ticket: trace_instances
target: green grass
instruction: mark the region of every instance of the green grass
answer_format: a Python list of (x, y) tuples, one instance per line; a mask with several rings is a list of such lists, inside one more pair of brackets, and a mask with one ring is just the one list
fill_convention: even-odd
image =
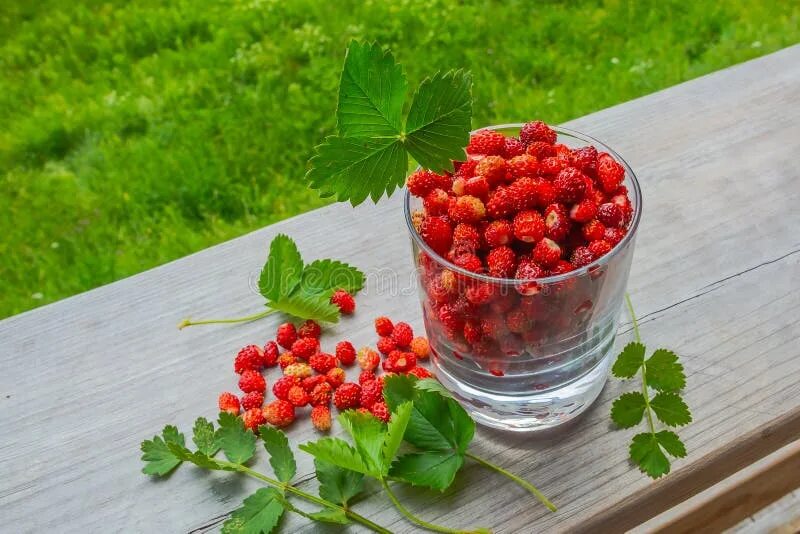
[(450, 0), (337, 1), (297, 0), (189, 0), (113, 2), (43, 1), (0, 4), (0, 308), (0, 318), (122, 278), (325, 203), (301, 181), (311, 149), (334, 125), (335, 88), (346, 42), (352, 38), (376, 39), (392, 48), (414, 84), (437, 69), (468, 67), (475, 78), (475, 125), (539, 118), (557, 123), (800, 42), (800, 3), (759, 1), (687, 2), (473, 2)]

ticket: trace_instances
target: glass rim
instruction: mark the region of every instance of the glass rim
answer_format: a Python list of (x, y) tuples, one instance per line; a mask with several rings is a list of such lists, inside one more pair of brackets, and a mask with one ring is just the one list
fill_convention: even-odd
[[(516, 285), (534, 282), (541, 283), (553, 283), (567, 280), (584, 275), (608, 263), (633, 240), (640, 221), (642, 208), (642, 198), (640, 186), (637, 177), (626, 161), (615, 151), (611, 147), (588, 135), (571, 129), (558, 126), (549, 126), (558, 134), (564, 134), (570, 137), (594, 144), (606, 151), (623, 166), (626, 174), (630, 176), (635, 201), (634, 208), (634, 213), (625, 236), (607, 253), (586, 265), (566, 273), (530, 279), (500, 278), (466, 270), (454, 264), (433, 250), (420, 236), (413, 224), (411, 209), (411, 194), (405, 187), (404, 200), (404, 209), (407, 226), (410, 233), (417, 245), (431, 257), (448, 269), (464, 276), (491, 284)], [(524, 123), (512, 123), (483, 127), (472, 131), (471, 134), (484, 130), (520, 129)], [(422, 166), (418, 166), (416, 170), (420, 170)]]

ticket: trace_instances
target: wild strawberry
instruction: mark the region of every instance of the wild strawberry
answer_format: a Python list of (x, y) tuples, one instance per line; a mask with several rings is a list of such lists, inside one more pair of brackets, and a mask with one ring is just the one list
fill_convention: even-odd
[(279, 356), (279, 349), (277, 343), (273, 341), (268, 341), (265, 345), (263, 351), (263, 361), (266, 367), (274, 367), (277, 363)]
[(454, 264), (463, 269), (472, 272), (479, 273), (483, 271), (483, 264), (477, 255), (470, 253), (458, 255), (453, 261)]
[(473, 196), (485, 201), (488, 197), (490, 189), (490, 185), (486, 178), (482, 176), (476, 176), (465, 181), (463, 188), (463, 194)]
[(537, 158), (540, 162), (542, 159), (555, 156), (555, 150), (551, 144), (539, 141), (537, 141), (529, 144), (526, 149), (526, 154), (530, 155)]
[(554, 178), (559, 172), (565, 168), (563, 161), (556, 157), (545, 157), (539, 161), (539, 174), (548, 179)]
[(304, 390), (310, 393), (318, 384), (323, 383), (327, 383), (326, 375), (315, 375), (303, 378), (300, 384)]
[(540, 286), (537, 282), (531, 281), (537, 278), (541, 278), (544, 274), (544, 272), (540, 266), (530, 260), (529, 262), (520, 263), (515, 274), (515, 279), (526, 281), (518, 283), (515, 287), (518, 293), (528, 296), (538, 294), (540, 291)]
[(235, 394), (228, 392), (224, 392), (219, 395), (218, 401), (218, 405), (219, 411), (223, 412), (227, 412), (236, 415), (238, 415), (240, 411), (240, 404), (239, 400)]
[(341, 341), (337, 343), (335, 351), (337, 360), (347, 366), (351, 365), (355, 362), (356, 356), (356, 351), (353, 345), (348, 341)]
[(443, 255), (448, 251), (452, 243), (452, 229), (449, 223), (441, 217), (433, 216), (429, 216), (424, 219), (421, 226), (420, 235), (425, 242), (438, 254)]
[(419, 379), (433, 378), (434, 375), (426, 368), (419, 366), (417, 366), (409, 370), (407, 374), (415, 376)]
[(482, 157), (473, 158), (471, 157), (466, 160), (468, 161), (461, 162), (457, 161), (453, 162), (455, 170), (455, 176), (462, 178), (467, 179), (471, 178), (475, 176), (475, 168), (482, 158)]
[(612, 193), (619, 187), (623, 180), (624, 176), (624, 168), (607, 153), (604, 152), (599, 154), (597, 161), (597, 174), (598, 180), (603, 190), (608, 193)]
[(559, 260), (561, 256), (561, 249), (555, 241), (545, 237), (538, 242), (533, 252), (533, 260), (543, 267), (548, 268), (556, 264)]
[(482, 332), (479, 323), (472, 321), (467, 321), (464, 326), (463, 333), (465, 340), (471, 344), (479, 342), (482, 337)]
[(301, 379), (308, 377), (312, 375), (312, 370), (310, 366), (306, 363), (302, 362), (298, 362), (290, 365), (286, 367), (283, 371), (285, 376), (293, 376), (297, 377)]
[(420, 360), (424, 360), (428, 358), (430, 354), (430, 348), (429, 343), (427, 339), (423, 337), (417, 337), (412, 340), (410, 345), (410, 349), (416, 356)]
[(326, 379), (333, 389), (337, 388), (344, 382), (346, 378), (344, 370), (338, 367), (335, 367), (326, 373)]
[(348, 409), (359, 407), (361, 388), (359, 384), (346, 382), (334, 391), (333, 402), (337, 409), (341, 411)]
[(500, 246), (490, 250), (486, 257), (487, 267), (489, 274), (494, 277), (503, 278), (509, 277), (515, 270), (517, 262), (515, 252), (508, 246)]
[(297, 330), (297, 334), (299, 338), (310, 338), (319, 339), (321, 336), (321, 327), (316, 321), (312, 320), (306, 320)]
[(506, 159), (510, 159), (521, 155), (525, 153), (526, 147), (519, 139), (511, 137), (506, 137), (505, 142), (505, 146), (504, 150), (503, 155)]
[(330, 302), (338, 307), (341, 313), (345, 315), (350, 315), (354, 313), (356, 306), (354, 298), (350, 293), (342, 289), (338, 289), (331, 295)]
[(570, 165), (578, 169), (585, 174), (594, 174), (596, 170), (596, 165), (598, 153), (595, 147), (591, 146), (587, 146), (572, 150), (570, 156)]
[(507, 164), (509, 173), (513, 179), (517, 179), (525, 177), (531, 178), (538, 176), (538, 160), (533, 156), (526, 154), (511, 158)]
[(551, 145), (556, 142), (557, 135), (555, 131), (551, 129), (548, 125), (541, 121), (533, 121), (524, 124), (520, 131), (519, 137), (521, 142), (527, 145), (529, 145), (534, 142), (543, 142)]
[(282, 370), (285, 370), (288, 366), (301, 361), (293, 355), (290, 351), (282, 353), (278, 358), (278, 364)]
[(625, 235), (625, 230), (621, 228), (607, 228), (604, 234), (603, 239), (610, 243), (613, 247), (617, 244), (622, 240)]
[(384, 422), (384, 423), (388, 423), (391, 417), (391, 413), (388, 407), (384, 401), (375, 402), (370, 408), (369, 412), (378, 419)]
[(403, 322), (399, 322), (395, 324), (393, 332), (391, 336), (397, 347), (404, 348), (409, 347), (414, 337), (412, 327), (407, 323)]
[(624, 194), (617, 194), (611, 197), (610, 202), (618, 206), (622, 210), (624, 223), (627, 224), (630, 220), (632, 216), (633, 212), (633, 208), (630, 200), (627, 195), (628, 194), (622, 193)]
[(593, 219), (597, 214), (597, 204), (593, 201), (589, 199), (585, 199), (573, 205), (570, 211), (570, 218), (579, 223), (586, 223)]
[(310, 402), (310, 397), (308, 393), (300, 386), (294, 386), (289, 389), (287, 399), (293, 406), (297, 407), (301, 407), (306, 405)]
[(398, 350), (396, 350), (391, 352), (383, 362), (383, 367), (384, 371), (394, 373), (404, 373), (417, 365), (416, 355), (412, 352), (405, 352)]
[(446, 215), (449, 205), (449, 196), (446, 191), (439, 189), (435, 189), (427, 195), (423, 201), (423, 206), (427, 215)]
[(610, 251), (612, 247), (610, 243), (602, 239), (590, 242), (588, 246), (589, 251), (591, 252), (594, 259), (600, 258), (602, 256), (606, 254)]
[(238, 383), (239, 387), (244, 393), (248, 393), (252, 391), (258, 391), (263, 392), (266, 388), (266, 382), (263, 376), (257, 370), (245, 370), (241, 376)]
[(394, 327), (392, 322), (389, 318), (384, 316), (380, 316), (374, 320), (374, 324), (376, 333), (380, 336), (391, 336)]
[(481, 242), (481, 235), (475, 226), (464, 223), (460, 223), (454, 228), (453, 235), (453, 246), (463, 248), (469, 251), (474, 251), (480, 248)]
[(383, 384), (376, 380), (372, 380), (361, 385), (360, 398), (360, 406), (367, 408), (371, 407), (376, 402), (382, 400)]
[[(377, 352), (368, 347), (363, 347), (358, 351), (357, 360), (360, 368), (366, 370), (372, 370), (376, 369), (380, 362), (380, 357)], [(382, 353), (387, 354), (396, 348), (396, 344), (391, 337), (386, 336), (379, 339), (378, 344), (378, 348)]]
[(486, 213), (485, 207), (483, 203), (479, 198), (469, 195), (458, 197), (450, 207), (448, 212), (450, 219), (456, 222), (474, 223), (480, 221), (485, 217)]
[(246, 410), (242, 415), (242, 418), (245, 428), (250, 430), (255, 433), (257, 432), (259, 427), (267, 422), (260, 406)]
[(478, 283), (468, 286), (464, 294), (468, 301), (473, 304), (479, 306), (488, 303), (496, 293), (496, 286), (486, 283)]
[(549, 274), (552, 275), (557, 275), (564, 274), (571, 271), (575, 269), (574, 265), (568, 261), (564, 260), (560, 260), (556, 265), (551, 268)]
[(330, 409), (326, 406), (322, 405), (317, 405), (312, 408), (310, 416), (312, 424), (317, 431), (326, 432), (331, 429), (332, 422)]
[(505, 220), (495, 220), (488, 224), (484, 231), (484, 239), (487, 245), (492, 248), (499, 246), (506, 245), (510, 243), (513, 236), (513, 229), (510, 223)]
[(458, 280), (454, 272), (448, 269), (444, 269), (440, 274), (439, 279), (442, 287), (448, 294), (452, 295), (456, 295), (459, 289), (458, 286)]
[(256, 345), (247, 345), (238, 352), (234, 362), (234, 369), (237, 374), (241, 374), (247, 370), (258, 370), (262, 368), (263, 364), (263, 350)]
[(317, 353), (319, 349), (319, 341), (314, 338), (298, 338), (292, 345), (291, 350), (292, 354), (296, 357), (304, 360), (308, 360), (313, 355)]
[[(451, 188), (452, 193), (457, 197), (465, 195), (466, 183), (467, 179), (462, 177), (456, 177), (453, 181)], [(452, 205), (453, 200), (452, 197), (448, 197), (448, 210), (450, 205)]]
[(314, 387), (309, 394), (309, 402), (312, 406), (327, 405), (329, 404), (332, 396), (333, 388), (331, 384), (327, 382), (323, 382)]
[(280, 325), (277, 330), (276, 339), (277, 343), (282, 347), (289, 350), (297, 338), (297, 333), (294, 324), (286, 322)]
[(481, 320), (480, 325), (484, 338), (488, 338), (497, 339), (507, 334), (507, 328), (504, 322), (498, 317), (505, 311), (501, 311), (496, 315), (492, 315)]
[(605, 225), (598, 220), (594, 219), (582, 225), (581, 232), (583, 236), (587, 241), (591, 241), (599, 239), (602, 239), (605, 233), (606, 229)]
[(365, 382), (376, 380), (376, 376), (374, 371), (365, 369), (359, 374), (358, 383), (363, 386)]
[(463, 327), (463, 319), (461, 318), (454, 305), (446, 304), (441, 306), (437, 314), (440, 322), (448, 329), (454, 331), (460, 331)]
[(264, 399), (264, 392), (258, 391), (252, 391), (242, 396), (241, 405), (244, 410), (249, 410), (255, 408), (259, 408), (263, 405)]
[(425, 211), (417, 209), (413, 210), (411, 215), (412, 225), (415, 231), (419, 232), (421, 228), (422, 222), (425, 217)]
[(566, 167), (558, 173), (553, 183), (556, 193), (556, 198), (561, 202), (574, 203), (583, 199), (586, 191), (586, 176), (574, 167)]
[(295, 420), (295, 411), (294, 407), (289, 401), (278, 399), (266, 405), (262, 411), (266, 422), (276, 427), (281, 428), (288, 426)]
[(544, 237), (546, 228), (544, 220), (538, 211), (531, 210), (526, 210), (518, 213), (514, 218), (513, 224), (515, 237), (521, 241), (529, 243), (535, 243)]
[(592, 262), (594, 258), (592, 253), (586, 246), (581, 246), (574, 249), (570, 259), (570, 262), (577, 268), (582, 267)]
[(274, 382), (272, 390), (275, 397), (279, 399), (288, 400), (288, 393), (291, 388), (301, 384), (301, 378), (294, 376), (283, 376)]
[(620, 207), (613, 203), (605, 203), (598, 206), (597, 218), (600, 222), (609, 227), (619, 227), (623, 222), (623, 212)]
[(498, 156), (503, 154), (505, 147), (505, 136), (497, 132), (490, 130), (480, 130), (472, 135), (466, 150), (468, 154), (478, 154), (490, 156), (494, 155)]
[(325, 374), (332, 368), (336, 367), (336, 358), (332, 355), (325, 353), (318, 353), (310, 357), (309, 362), (310, 367), (315, 371), (321, 374)]
[(529, 329), (533, 325), (523, 309), (519, 308), (515, 308), (507, 313), (505, 317), (506, 326), (511, 333), (521, 334)]
[(419, 197), (424, 197), (434, 189), (449, 189), (451, 180), (448, 176), (440, 175), (428, 170), (419, 170), (408, 177), (406, 183), (407, 188), (412, 195)]
[(487, 156), (480, 161), (477, 165), (475, 171), (476, 176), (480, 176), (486, 179), (489, 185), (495, 186), (506, 181), (506, 177), (508, 170), (506, 162), (501, 156)]
[(517, 210), (525, 210), (537, 207), (545, 207), (554, 201), (555, 197), (555, 190), (552, 184), (544, 180), (537, 178), (526, 178), (519, 179), (509, 187), (515, 199)]
[(514, 193), (510, 188), (500, 186), (490, 196), (486, 206), (486, 211), (490, 218), (495, 219), (500, 219), (508, 217), (517, 211), (516, 207), (517, 205)]

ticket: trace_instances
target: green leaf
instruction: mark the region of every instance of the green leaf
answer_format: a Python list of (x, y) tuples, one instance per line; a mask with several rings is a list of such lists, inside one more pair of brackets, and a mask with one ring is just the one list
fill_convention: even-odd
[(337, 112), (338, 123), (337, 127), (340, 134), (346, 137), (395, 136), (399, 134), (402, 128), (403, 107), (407, 90), (407, 82), (401, 66), (397, 65), (390, 51), (384, 52), (377, 43), (360, 43), (353, 40), (348, 47), (340, 82)]
[(259, 429), (259, 434), (270, 457), (269, 461), (277, 478), (282, 482), (287, 483), (295, 476), (297, 468), (294, 456), (288, 442), (286, 435), (280, 430), (270, 426), (262, 425)]
[(342, 468), (356, 471), (363, 474), (367, 474), (372, 476), (374, 472), (368, 464), (362, 458), (358, 451), (349, 444), (343, 440), (338, 438), (323, 438), (315, 442), (311, 442), (299, 445), (299, 448), (315, 457), (315, 458)]
[(358, 292), (364, 285), (365, 276), (360, 270), (346, 263), (333, 260), (325, 259), (313, 261), (305, 267), (302, 274), (301, 287), (308, 293), (324, 293), (330, 290), (343, 289), (353, 294)]
[(632, 342), (625, 346), (618, 356), (612, 368), (613, 375), (619, 378), (631, 378), (636, 374), (643, 363), (646, 349), (642, 343)]
[(315, 457), (316, 476), (319, 483), (319, 494), (322, 498), (332, 502), (346, 506), (351, 499), (363, 491), (363, 483), (364, 475), (351, 469), (343, 468)]
[(270, 301), (277, 300), (290, 294), (300, 282), (303, 266), (302, 259), (294, 241), (284, 234), (279, 234), (271, 242), (268, 258), (261, 272), (259, 280), (259, 289), (262, 295)]
[(388, 470), (388, 466), (384, 469), (382, 450), (387, 434), (386, 425), (371, 414), (359, 412), (354, 410), (349, 410), (339, 414), (338, 418), (341, 424), (352, 437), (356, 449), (370, 470), (369, 474), (378, 478), (384, 472)]
[(651, 407), (660, 421), (669, 426), (680, 426), (688, 424), (692, 419), (690, 412), (688, 407), (678, 394), (669, 392), (660, 392), (650, 402)]
[(422, 486), (442, 491), (448, 488), (452, 483), (456, 474), (463, 465), (465, 456), (454, 451), (428, 451), (406, 454), (398, 458), (391, 466), (390, 476), (416, 486)]
[(338, 322), (340, 313), (339, 308), (330, 302), (331, 291), (325, 294), (306, 293), (301, 290), (295, 292), (291, 295), (283, 297), (279, 300), (273, 301), (269, 301), (267, 305), (272, 308), (297, 317), (319, 321), (334, 323)]
[(214, 428), (213, 424), (203, 417), (199, 417), (195, 422), (193, 429), (193, 441), (199, 452), (200, 452), (207, 456), (212, 456), (219, 450), (219, 446), (216, 442)]
[(336, 509), (326, 509), (318, 512), (308, 513), (307, 516), (311, 519), (322, 522), (338, 524), (347, 524), (350, 522), (344, 511)]
[(641, 392), (630, 392), (622, 395), (613, 402), (611, 413), (612, 421), (622, 428), (629, 428), (635, 426), (642, 420), (646, 406), (645, 399)]
[(641, 471), (655, 479), (670, 472), (670, 464), (668, 459), (664, 454), (660, 447), (657, 439), (655, 435), (648, 433), (641, 433), (634, 436), (630, 446), (630, 457), (639, 467)]
[(331, 136), (316, 148), (316, 155), (310, 159), (311, 168), (305, 176), (311, 188), (320, 190), (320, 197), (336, 196), (337, 201), (349, 200), (354, 207), (370, 196), (375, 203), (385, 193), (391, 195), (395, 188), (403, 186), (408, 165), (407, 154), (400, 140), (396, 138), (350, 138)]
[(463, 161), (466, 157), (464, 148), (468, 145), (471, 126), (472, 104), (472, 81), (470, 73), (459, 70), (445, 73), (438, 73), (431, 78), (424, 80), (415, 93), (406, 123), (406, 134), (405, 145), (408, 151), (420, 165), (436, 172), (453, 171), (453, 160)]
[(143, 441), (140, 446), (142, 453), (141, 460), (146, 463), (142, 470), (143, 473), (149, 475), (162, 476), (167, 474), (177, 467), (182, 460), (173, 453), (168, 446), (170, 442), (184, 447), (185, 439), (175, 426), (169, 425), (164, 427), (161, 437), (155, 435), (152, 440)]
[(664, 430), (655, 434), (657, 440), (666, 452), (675, 457), (682, 458), (686, 456), (686, 450), (684, 444), (674, 432), (668, 430)]
[(243, 505), (232, 513), (231, 518), (224, 523), (222, 529), (222, 534), (268, 534), (276, 528), (284, 512), (284, 507), (281, 501), (281, 494), (274, 488), (261, 488), (244, 500)]
[(413, 406), (413, 402), (407, 402), (398, 406), (396, 410), (392, 413), (391, 418), (387, 426), (384, 443), (382, 449), (382, 470), (384, 475), (386, 475), (403, 441), (404, 435), (411, 417)]
[(677, 391), (683, 389), (686, 383), (686, 379), (683, 367), (678, 361), (678, 357), (674, 352), (664, 349), (657, 349), (645, 363), (648, 386), (661, 391)]
[(221, 470), (234, 471), (234, 469), (221, 465), (214, 459), (199, 451), (192, 452), (184, 446), (174, 443), (167, 443), (168, 447), (173, 454), (181, 460), (184, 461), (189, 462), (201, 468), (212, 470)]
[(242, 464), (254, 456), (256, 438), (252, 431), (245, 429), (242, 419), (228, 412), (220, 412), (218, 420), (218, 429), (216, 433), (216, 441), (229, 461), (238, 464)]
[(417, 389), (423, 391), (428, 391), (437, 393), (444, 397), (449, 398), (455, 400), (451, 392), (444, 388), (444, 386), (437, 380), (433, 378), (427, 378), (425, 379), (417, 380), (414, 386)]

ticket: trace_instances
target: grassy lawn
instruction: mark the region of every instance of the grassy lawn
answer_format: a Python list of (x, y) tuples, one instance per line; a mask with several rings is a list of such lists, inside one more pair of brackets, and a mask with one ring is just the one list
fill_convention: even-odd
[(468, 67), (475, 75), (475, 125), (539, 118), (557, 123), (800, 42), (800, 4), (792, 2), (742, 1), (477, 2), (448, 0), (335, 1), (299, 0), (42, 1), (2, 3), (0, 17), (0, 318), (125, 277), (325, 203), (301, 181), (312, 146), (334, 127), (334, 93), (346, 43), (351, 38), (376, 39), (392, 48), (415, 86), (421, 76), (441, 68)]

